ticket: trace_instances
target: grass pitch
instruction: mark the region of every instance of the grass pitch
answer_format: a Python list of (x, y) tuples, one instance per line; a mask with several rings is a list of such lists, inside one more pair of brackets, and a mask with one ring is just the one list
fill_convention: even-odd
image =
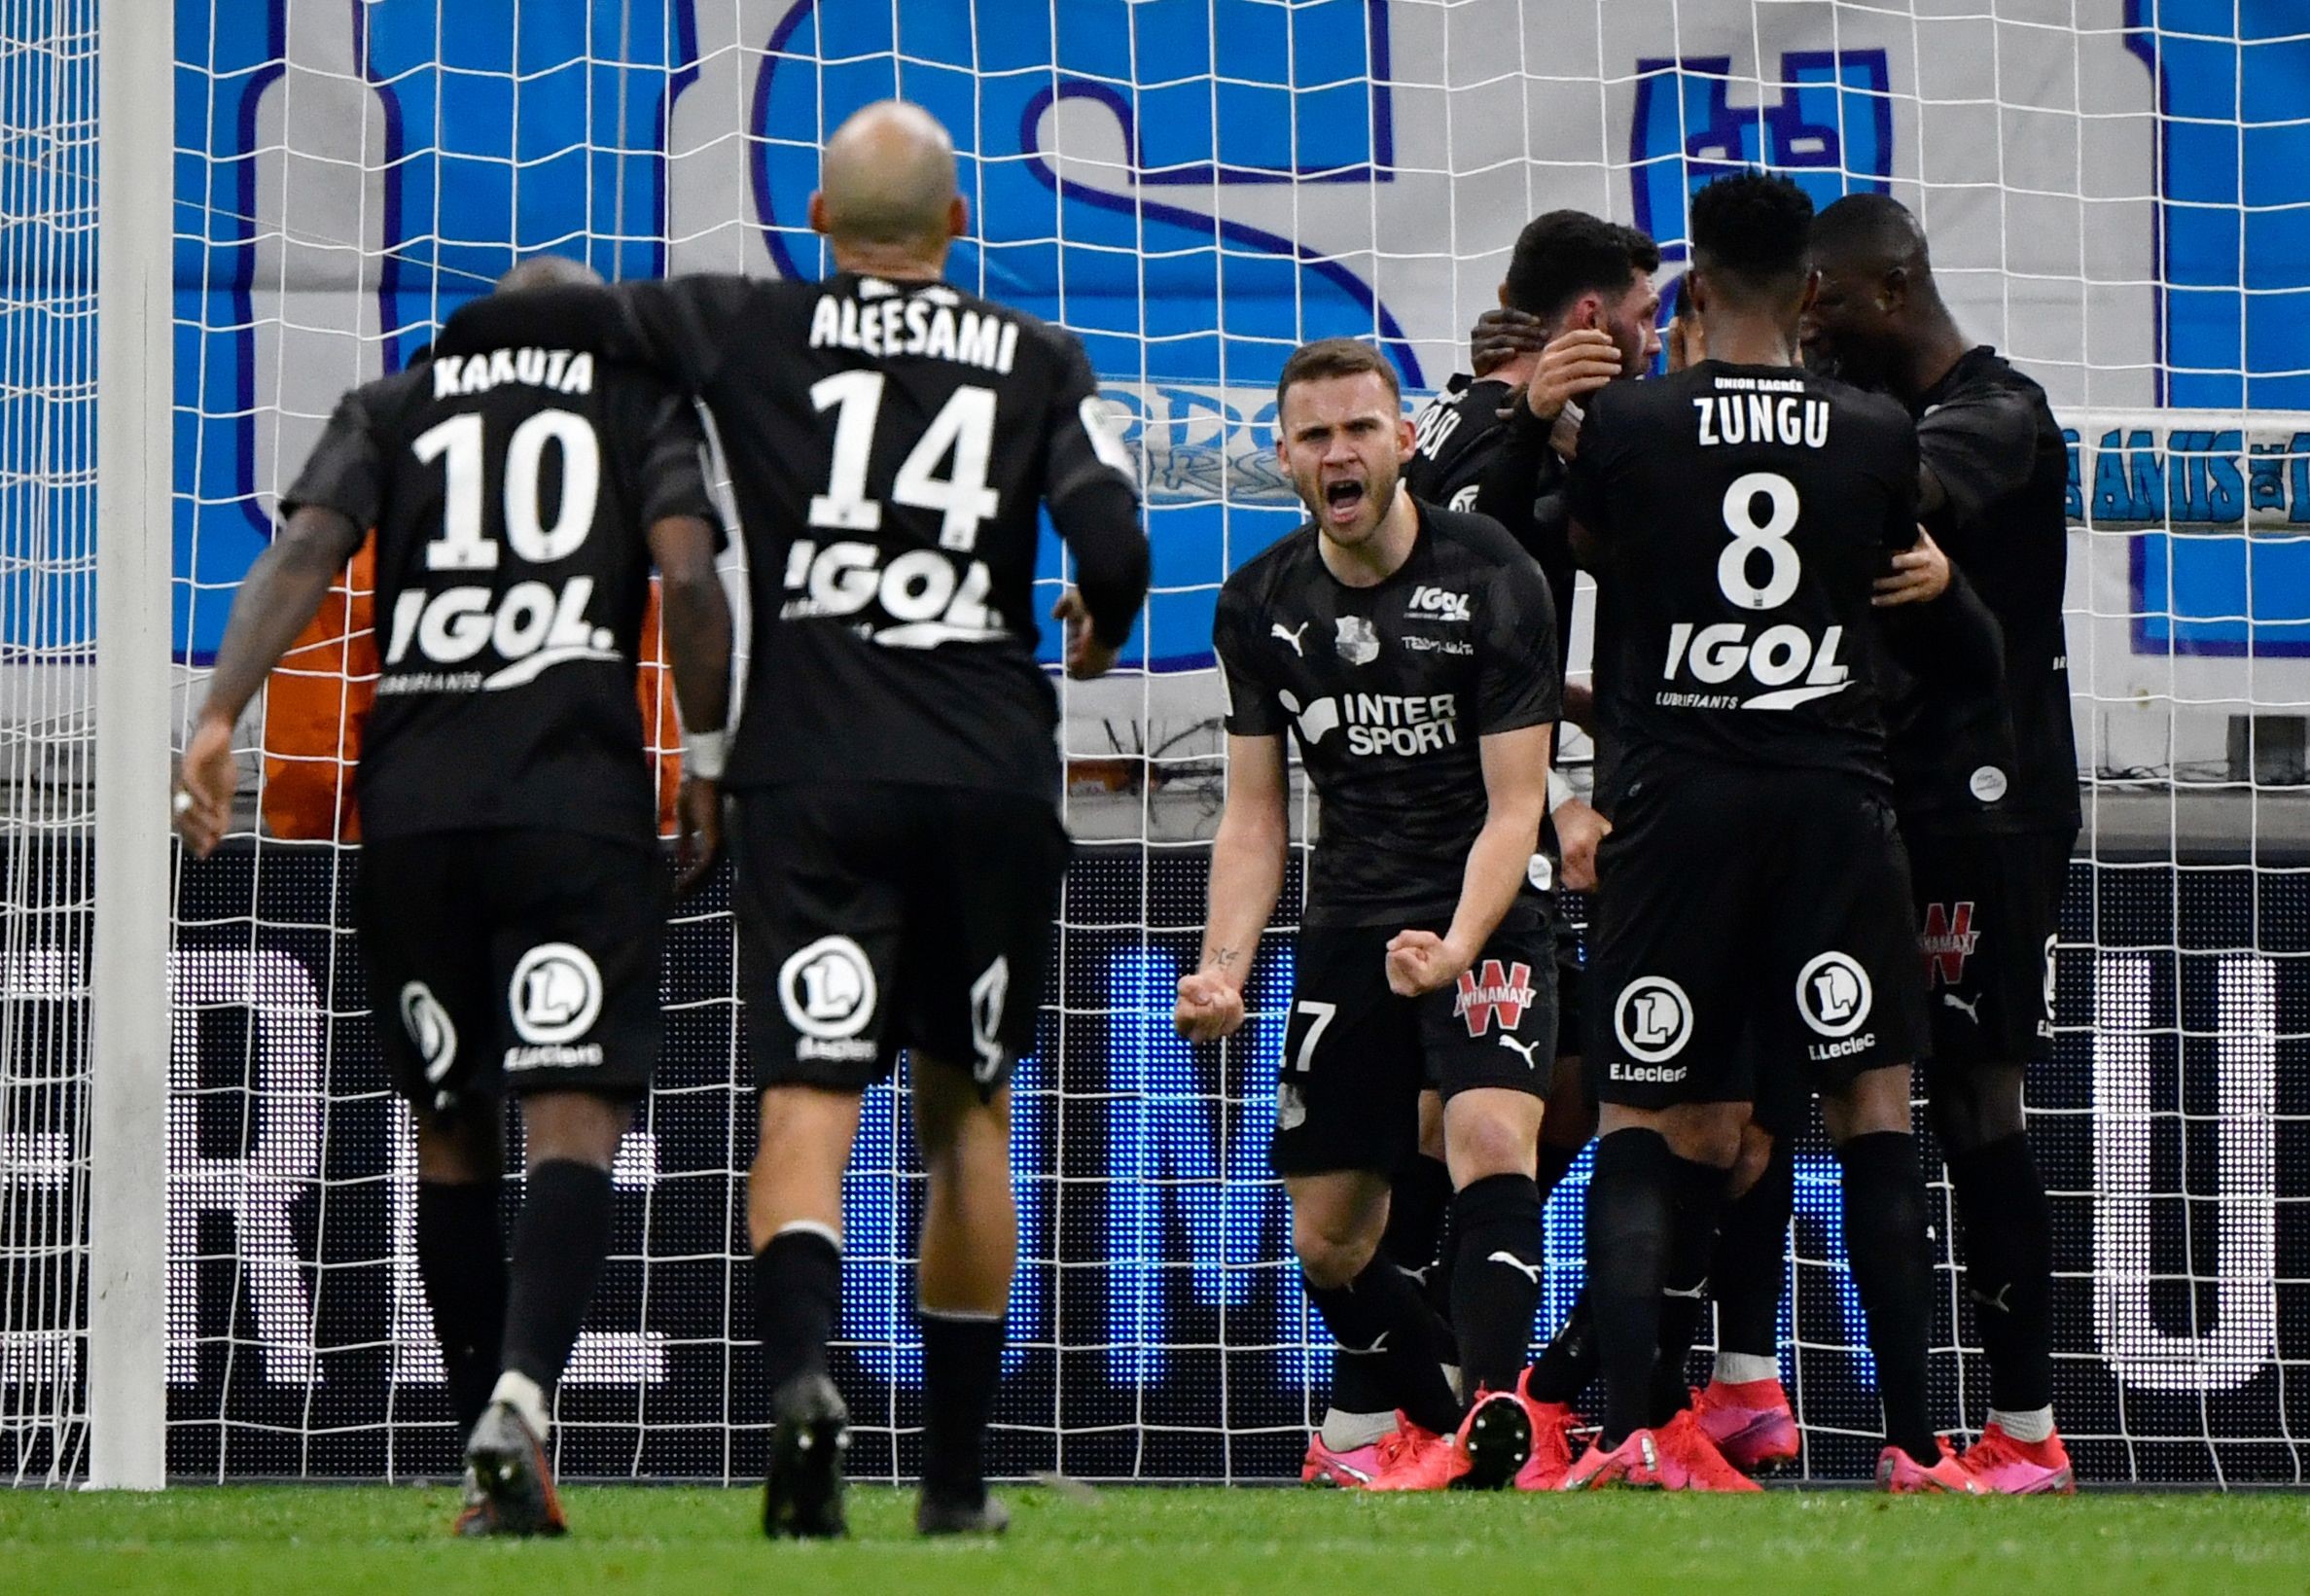
[(1894, 1500), (1854, 1490), (1736, 1499), (1613, 1493), (1572, 1498), (1454, 1495), (1394, 1498), (1277, 1489), (1112, 1489), (1092, 1495), (1012, 1488), (1013, 1533), (1001, 1543), (923, 1543), (911, 1536), (911, 1494), (854, 1487), (850, 1543), (768, 1544), (758, 1534), (755, 1491), (631, 1488), (572, 1489), (566, 1500), (575, 1533), (564, 1542), (458, 1543), (445, 1537), (453, 1494), (437, 1488), (179, 1488), (152, 1498), (0, 1491), (0, 1591), (363, 1596), (613, 1596), (619, 1592), (854, 1591), (878, 1596), (1079, 1592), (1107, 1596), (1272, 1596), (1612, 1590), (1629, 1596), (1664, 1589), (1859, 1592), (2117, 1590), (2310, 1591), (2310, 1497), (2107, 1496), (2033, 1501)]

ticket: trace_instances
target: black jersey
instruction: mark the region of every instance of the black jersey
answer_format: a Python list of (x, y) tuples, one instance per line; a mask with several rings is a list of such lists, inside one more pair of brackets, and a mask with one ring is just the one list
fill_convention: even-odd
[[(1905, 825), (1975, 831), (2075, 830), (2080, 817), (2063, 611), (2068, 545), (2067, 444), (2041, 387), (1986, 346), (1970, 350), (1917, 404), (1918, 449), (1946, 495), (1925, 524), (1997, 618), (2004, 635), (2004, 691), (1945, 693), (1895, 751), (1901, 774), (1899, 802)], [(2009, 754), (2002, 753), (2000, 718), (2010, 719)]]
[(1404, 485), (1419, 499), (1456, 511), (1484, 514), (1499, 522), (1538, 563), (1548, 584), (1558, 623), (1557, 657), (1560, 672), (1568, 666), (1577, 572), (1566, 535), (1565, 466), (1549, 443), (1548, 429), (1532, 416), (1519, 389), (1501, 381), (1460, 373), (1415, 416), (1416, 451), (1404, 470)]
[[(705, 402), (714, 418), (745, 533), (754, 623), (746, 700), (726, 778), (733, 786), (837, 781), (888, 781), (1005, 791), (1057, 800), (1056, 697), (1033, 655), (1039, 635), (1032, 591), (1041, 504), (1047, 503), (1078, 553), (1085, 598), (1092, 601), (1091, 551), (1060, 514), (1063, 503), (1099, 486), (1115, 504), (1097, 518), (1101, 554), (1145, 573), (1145, 543), (1137, 529), (1132, 459), (1100, 420), (1094, 374), (1072, 335), (942, 282), (839, 274), (819, 282), (705, 275), (622, 285), (607, 298), (610, 348), (631, 350)], [(461, 310), (444, 341), (464, 336)]]
[(1659, 381), (1614, 384), (1591, 395), (1568, 489), (1572, 517), (1595, 538), (1600, 562), (1596, 678), (1607, 778), (1616, 795), (1661, 756), (1713, 763), (1830, 769), (1887, 781), (1872, 582), (1887, 571), (1890, 554), (1915, 543), (1915, 431), (1898, 404), (1794, 368), (1738, 367), (1712, 360)]
[[(1321, 800), (1321, 826), (1310, 866), (1306, 925), (1403, 925), (1449, 917), (1457, 904), (1467, 855), (1488, 813), (1478, 740), (1485, 735), (1553, 723), (1561, 711), (1552, 604), (1537, 569), (1494, 521), (1418, 504), (1420, 529), (1406, 562), (1380, 585), (1358, 588), (1339, 582), (1323, 562), (1315, 526), (1306, 524), (1227, 577), (1218, 600), (1213, 636), (1228, 702), (1226, 728), (1239, 736), (1295, 734), (1303, 765)], [(1528, 894), (1510, 911), (1511, 923), (1528, 923), (1541, 910)]]
[(693, 406), (651, 372), (606, 364), (587, 351), (526, 346), (427, 362), (346, 394), (280, 509), (321, 505), (375, 531), (377, 641), (381, 665), (356, 779), (364, 835), (377, 837), (499, 827), (551, 828), (647, 843), (656, 839), (657, 807), (636, 693), (641, 622), (650, 591), (649, 525), (681, 514), (719, 522), (702, 474), (702, 436)]

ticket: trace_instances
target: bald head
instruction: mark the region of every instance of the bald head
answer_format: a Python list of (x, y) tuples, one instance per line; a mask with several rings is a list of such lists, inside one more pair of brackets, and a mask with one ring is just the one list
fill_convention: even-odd
[(954, 147), (948, 131), (923, 108), (903, 101), (885, 100), (864, 107), (841, 124), (824, 147), (821, 189), (812, 200), (812, 223), (835, 246), (838, 259), (845, 250), (931, 252), (942, 262), (947, 241), (960, 231), (961, 216)]
[(1832, 263), (1846, 268), (1879, 272), (1899, 267), (1913, 278), (1930, 278), (1931, 266), (1926, 236), (1910, 211), (1888, 195), (1864, 193), (1844, 195), (1815, 216), (1808, 237), (1816, 265)]
[(504, 293), (550, 287), (587, 287), (600, 285), (603, 281), (599, 273), (580, 262), (559, 256), (541, 255), (519, 263), (500, 278), (495, 286), (497, 292)]
[(1813, 299), (1800, 327), (1807, 364), (1866, 386), (1887, 388), (1908, 399), (1921, 390), (1933, 371), (1945, 369), (1949, 348), (1963, 346), (1935, 282), (1925, 234), (1909, 211), (1887, 195), (1862, 194), (1843, 196), (1816, 215), (1808, 236), (1815, 276)]

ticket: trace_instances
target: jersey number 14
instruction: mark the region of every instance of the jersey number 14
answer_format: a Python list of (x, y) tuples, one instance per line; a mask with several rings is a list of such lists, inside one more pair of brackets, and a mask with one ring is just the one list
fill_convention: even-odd
[[(980, 521), (999, 514), (1000, 494), (986, 485), (996, 415), (996, 393), (984, 386), (965, 385), (957, 388), (900, 464), (889, 497), (893, 504), (942, 513), (940, 548), (964, 553), (974, 550)], [(806, 518), (811, 527), (869, 534), (881, 529), (882, 502), (867, 497), (870, 455), (886, 380), (882, 372), (856, 369), (830, 375), (812, 385), (809, 395), (817, 410), (837, 409), (827, 490), (810, 498)], [(951, 469), (943, 479), (935, 473), (951, 453)]]

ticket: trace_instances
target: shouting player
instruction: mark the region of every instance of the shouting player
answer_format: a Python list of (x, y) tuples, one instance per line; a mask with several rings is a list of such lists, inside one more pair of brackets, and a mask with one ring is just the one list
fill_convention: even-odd
[(2052, 960), (2068, 861), (2080, 819), (2062, 612), (2067, 553), (2067, 447), (2041, 388), (1988, 347), (1968, 345), (1939, 296), (1921, 230), (1898, 201), (1870, 194), (1839, 199), (1817, 218), (1810, 235), (1820, 287), (1805, 323), (1807, 359), (1899, 399), (1917, 419), (1923, 518), (2000, 621), (2007, 654), (2003, 691), (1973, 692), (1925, 676), (1918, 686), (1919, 713), (1892, 744), (1901, 828), (1909, 847), (1933, 1007), (1927, 1094), (1961, 1219), (1969, 1293), (1991, 1369), (1988, 1423), (1964, 1462), (1984, 1488), (2022, 1494), (2074, 1489), (2073, 1469), (2053, 1423), (2050, 1345), (2051, 1230), (2046, 1195), (2024, 1130), (2023, 1069), (2051, 1057)]
[[(713, 561), (720, 532), (700, 467), (701, 437), (692, 405), (648, 372), (603, 363), (583, 347), (548, 341), (423, 362), (348, 394), (281, 506), (286, 526), (243, 581), (184, 763), (179, 829), (201, 855), (225, 833), (234, 783), (231, 727), (373, 526), (384, 654), (356, 779), (364, 840), (357, 919), (377, 1028), (394, 1082), (416, 1117), (416, 1252), (472, 1472), (461, 1534), (559, 1534), (565, 1527), (546, 1458), (551, 1401), (609, 1255), (615, 1152), (660, 1051), (659, 977), (665, 907), (655, 793), (635, 692), (639, 640), (653, 559), (663, 577), (663, 631), (691, 750), (681, 798), (687, 885), (702, 873), (716, 845), (731, 625)], [(518, 1094), (529, 1168), (509, 1274), (500, 1229), (501, 1093)], [(498, 286), (500, 302), (597, 279), (576, 264), (546, 257), (515, 267)]]
[(1599, 574), (1598, 692), (1612, 761), (1591, 962), (1590, 1065), (1603, 1108), (1587, 1211), (1588, 1280), (1607, 1396), (1601, 1435), (1564, 1482), (1749, 1490), (1683, 1407), (1666, 1418), (1654, 1409), (1663, 1283), (1704, 1276), (1717, 1213), (1754, 1104), (1801, 1059), (1842, 1160), (1845, 1235), (1874, 1354), (1888, 1430), (1878, 1476), (1893, 1491), (1973, 1489), (1940, 1446), (1927, 1413), (1926, 1357), (1931, 1277), (1923, 1186), (1909, 1121), (1909, 1063), (1924, 1042), (1924, 997), (1908, 910), (1908, 869), (1891, 809), (1869, 598), (1893, 554), (1915, 542), (1914, 433), (1898, 407), (1795, 368), (1811, 202), (1787, 180), (1747, 173), (1712, 184), (1693, 198), (1691, 294), (1711, 359), (1659, 382), (1604, 387), (1591, 397), (1569, 484), (1575, 549)]
[(1060, 824), (1055, 694), (1036, 662), (1031, 598), (1040, 505), (1075, 553), (1080, 586), (1061, 600), (1069, 673), (1096, 677), (1117, 659), (1149, 582), (1130, 457), (1106, 430), (1089, 363), (1073, 336), (944, 282), (944, 260), (968, 222), (949, 134), (920, 108), (892, 100), (859, 110), (829, 140), (809, 216), (831, 246), (836, 273), (820, 282), (702, 275), (521, 306), (636, 352), (705, 402), (714, 415), (748, 538), (755, 636), (729, 771), (741, 964), (762, 1116), (747, 1205), (760, 1331), (775, 1418), (764, 1525), (774, 1537), (844, 1534), (841, 1460), (848, 1416), (827, 1369), (839, 1297), (842, 1184), (867, 1086), (891, 1075), (903, 1048), (929, 1185), (918, 1253), (927, 1432), (918, 1528), (925, 1534), (1000, 1532), (1009, 1515), (984, 1488), (984, 1435), (997, 1384), (1015, 1253), (1008, 1077), (1034, 1038), (1068, 842)]
[[(1644, 233), (1576, 210), (1556, 210), (1535, 219), (1520, 231), (1498, 294), (1501, 308), (1480, 322), (1475, 343), (1494, 352), (1476, 361), (1479, 375), (1459, 374), (1415, 417), (1416, 451), (1404, 476), (1414, 497), (1497, 519), (1536, 560), (1548, 582), (1556, 615), (1559, 670), (1568, 665), (1577, 575), (1565, 533), (1564, 462), (1554, 439), (1569, 406), (1605, 383), (1640, 375), (1656, 352), (1658, 247)], [(1545, 1203), (1593, 1133), (1594, 1117), (1580, 1060), (1581, 975), (1578, 940), (1568, 923), (1557, 921), (1558, 1048), (1538, 1160), (1538, 1184)], [(1408, 1267), (1434, 1260), (1449, 1182), (1432, 1127), (1439, 1118), (1423, 1101), (1424, 1149), (1395, 1183), (1386, 1243), (1390, 1256)], [(1594, 850), (1610, 826), (1560, 775), (1552, 773), (1548, 816), (1534, 878), (1581, 892), (1594, 890)], [(1558, 1472), (1572, 1461), (1566, 1433), (1589, 1359), (1580, 1371), (1551, 1385), (1524, 1387), (1540, 1403), (1535, 1447)], [(1361, 1392), (1335, 1384), (1327, 1429), (1348, 1430)], [(1584, 691), (1566, 687), (1566, 717), (1584, 721)], [(1430, 1292), (1431, 1301), (1448, 1299), (1448, 1259)], [(1571, 1333), (1584, 1344), (1584, 1317)]]
[[(1271, 1161), (1293, 1201), (1293, 1242), (1308, 1293), (1341, 1353), (1407, 1422), (1386, 1436), (1319, 1436), (1345, 1477), (1389, 1490), (1508, 1484), (1528, 1462), (1533, 1425), (1514, 1385), (1527, 1348), (1541, 1276), (1541, 1208), (1534, 1159), (1553, 1046), (1553, 950), (1546, 901), (1523, 892), (1545, 802), (1551, 729), (1560, 708), (1553, 610), (1538, 568), (1495, 522), (1417, 503), (1400, 484), (1413, 443), (1393, 367), (1367, 344), (1329, 338), (1297, 349), (1278, 381), (1278, 454), (1312, 519), (1226, 579), (1213, 632), (1229, 704), (1227, 794), (1213, 855), (1201, 964), (1179, 983), (1177, 1026), (1195, 1042), (1229, 1036), (1244, 1020), (1243, 981), (1281, 887), (1288, 847), (1285, 733), (1292, 733), (1324, 808), (1302, 921)], [(1472, 1404), (1459, 1402), (1438, 1360), (1442, 1330), (1413, 1282), (1381, 1250), (1391, 1181), (1415, 1152), (1418, 1093), (1429, 1080), (1440, 1088), (1456, 1246), (1450, 1315)]]

